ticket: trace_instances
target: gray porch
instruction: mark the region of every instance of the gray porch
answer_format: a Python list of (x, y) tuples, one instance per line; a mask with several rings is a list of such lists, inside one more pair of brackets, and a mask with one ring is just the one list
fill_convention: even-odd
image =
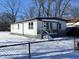
[(65, 31), (61, 29), (61, 24), (59, 22), (53, 21), (43, 21), (42, 27), (43, 25), (42, 30), (38, 30), (38, 34), (37, 37), (40, 38), (38, 37), (43, 38), (45, 36), (49, 36), (53, 38), (55, 37), (62, 36), (65, 34)]

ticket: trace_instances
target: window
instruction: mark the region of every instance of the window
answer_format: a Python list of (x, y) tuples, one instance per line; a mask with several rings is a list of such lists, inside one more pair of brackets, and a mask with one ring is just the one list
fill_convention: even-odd
[(49, 26), (50, 22), (44, 22), (44, 30), (49, 31), (50, 30), (50, 26), (49, 28), (50, 24)]
[(33, 22), (30, 22), (29, 25), (29, 29), (33, 29)]
[(19, 28), (19, 23), (18, 25), (18, 30)]

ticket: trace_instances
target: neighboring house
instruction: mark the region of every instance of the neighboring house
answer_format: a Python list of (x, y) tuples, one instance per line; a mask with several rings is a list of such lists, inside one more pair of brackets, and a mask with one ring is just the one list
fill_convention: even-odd
[(47, 34), (48, 35), (52, 34), (50, 35), (58, 34), (64, 34), (64, 32), (66, 29), (66, 20), (64, 19), (53, 17), (45, 18), (47, 17), (43, 18), (35, 18), (21, 21), (13, 23), (12, 25), (11, 23), (11, 33), (13, 33), (26, 36), (30, 37), (43, 38), (43, 36)]
[(67, 25), (67, 31), (66, 29), (67, 35), (74, 36), (72, 35), (79, 36), (79, 18), (75, 18), (70, 20), (69, 20), (66, 25)]
[(76, 18), (69, 20), (66, 25), (68, 27), (79, 27), (79, 18)]

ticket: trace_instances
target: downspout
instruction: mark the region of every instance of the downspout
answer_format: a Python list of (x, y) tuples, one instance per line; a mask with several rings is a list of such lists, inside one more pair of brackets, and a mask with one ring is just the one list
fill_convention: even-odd
[(24, 35), (24, 22), (22, 25), (22, 30), (23, 34), (21, 35)]

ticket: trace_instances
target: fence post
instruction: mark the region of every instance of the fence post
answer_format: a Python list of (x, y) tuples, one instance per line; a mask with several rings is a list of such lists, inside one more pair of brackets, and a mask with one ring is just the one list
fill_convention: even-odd
[(29, 59), (31, 59), (31, 45), (30, 47), (31, 43), (29, 41), (28, 45), (29, 53)]
[(74, 51), (76, 48), (76, 34), (74, 30)]
[(74, 39), (74, 51), (76, 49), (75, 46), (75, 36)]

